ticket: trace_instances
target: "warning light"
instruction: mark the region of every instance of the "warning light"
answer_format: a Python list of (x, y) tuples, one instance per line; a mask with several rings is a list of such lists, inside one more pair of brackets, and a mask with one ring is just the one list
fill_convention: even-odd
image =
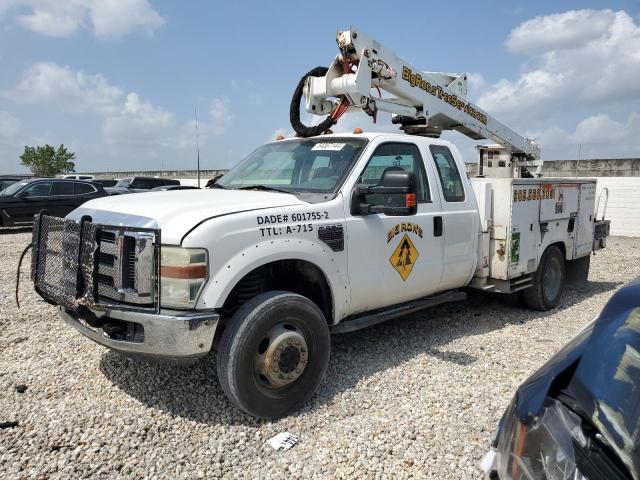
[(354, 134), (359, 134), (363, 133), (363, 132), (362, 128), (358, 127), (356, 127), (353, 131)]
[(416, 194), (415, 193), (411, 193), (409, 194), (405, 194), (405, 207), (415, 207), (417, 204)]
[(284, 140), (285, 138), (285, 136), (281, 134), (278, 134), (276, 137), (276, 141)]

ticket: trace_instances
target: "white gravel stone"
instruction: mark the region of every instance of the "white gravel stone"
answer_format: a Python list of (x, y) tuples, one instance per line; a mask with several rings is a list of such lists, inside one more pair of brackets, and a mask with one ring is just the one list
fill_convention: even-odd
[[(30, 239), (29, 232), (0, 232), (0, 421), (18, 420), (20, 426), (0, 431), (0, 478), (322, 478), (482, 478), (478, 465), (499, 419), (517, 386), (597, 314), (616, 288), (640, 274), (640, 239), (610, 238), (608, 248), (594, 256), (589, 282), (583, 289), (568, 288), (563, 307), (550, 312), (534, 312), (512, 306), (503, 298), (472, 293), (467, 303), (445, 305), (358, 332), (333, 337), (331, 364), (318, 394), (299, 413), (275, 422), (255, 420), (230, 406), (217, 383), (214, 358), (208, 358), (191, 367), (134, 362), (99, 346), (61, 323), (54, 308), (36, 296), (28, 278), (29, 256), (24, 260), (20, 310), (14, 304), (15, 271), (19, 254)], [(283, 430), (299, 436), (299, 444), (286, 452), (274, 452), (265, 441)], [(29, 388), (21, 395), (14, 388), (21, 383)]]

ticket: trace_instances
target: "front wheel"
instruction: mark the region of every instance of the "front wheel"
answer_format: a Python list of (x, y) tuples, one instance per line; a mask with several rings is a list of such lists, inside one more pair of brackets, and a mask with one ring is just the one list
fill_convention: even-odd
[(295, 411), (317, 390), (328, 365), (330, 350), (329, 328), (323, 314), (313, 302), (303, 296), (283, 291), (261, 293), (245, 304), (233, 315), (222, 336), (217, 356), (217, 370), (220, 383), (227, 397), (240, 409), (251, 415), (262, 418), (277, 418)]
[(554, 245), (546, 249), (542, 257), (537, 271), (533, 274), (531, 287), (523, 291), (523, 297), (526, 305), (530, 308), (537, 310), (548, 310), (557, 306), (564, 288), (565, 278), (565, 262), (564, 257), (560, 249)]

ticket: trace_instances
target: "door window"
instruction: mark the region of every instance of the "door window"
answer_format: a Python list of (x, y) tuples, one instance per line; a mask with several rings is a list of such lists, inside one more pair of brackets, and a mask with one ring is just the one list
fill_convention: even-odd
[(454, 158), (448, 147), (439, 145), (431, 145), (430, 150), (435, 162), (437, 170), (443, 190), (444, 199), (448, 202), (465, 202), (465, 194), (463, 184)]
[(94, 187), (86, 183), (75, 182), (75, 194), (78, 195), (84, 194), (91, 193), (95, 191)]
[(137, 189), (149, 190), (158, 186), (164, 185), (163, 180), (148, 178), (135, 178), (130, 185), (132, 188)]
[(47, 181), (45, 182), (39, 182), (31, 184), (23, 189), (20, 194), (26, 197), (45, 197), (50, 195), (51, 188), (53, 182)]
[(51, 194), (54, 196), (69, 196), (74, 194), (74, 189), (73, 182), (69, 181), (63, 181), (59, 182), (55, 181), (57, 182), (53, 182), (53, 185)]
[[(415, 144), (409, 143), (386, 143), (379, 146), (371, 157), (360, 178), (359, 183), (363, 183), (369, 185), (380, 185), (384, 174), (389, 171), (410, 171), (415, 173), (417, 180), (417, 196), (418, 202), (426, 202), (430, 201), (430, 196), (427, 178), (425, 173), (423, 161), (418, 148)], [(382, 198), (376, 199), (374, 195), (370, 195), (367, 202), (374, 203)]]

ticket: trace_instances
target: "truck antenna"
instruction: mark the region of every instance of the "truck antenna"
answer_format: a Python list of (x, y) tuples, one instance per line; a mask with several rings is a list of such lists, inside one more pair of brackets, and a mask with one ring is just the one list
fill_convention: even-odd
[(197, 160), (197, 185), (199, 189), (200, 187), (200, 166), (199, 145), (198, 123), (197, 111), (197, 107), (198, 106), (194, 107), (195, 125), (196, 138)]

